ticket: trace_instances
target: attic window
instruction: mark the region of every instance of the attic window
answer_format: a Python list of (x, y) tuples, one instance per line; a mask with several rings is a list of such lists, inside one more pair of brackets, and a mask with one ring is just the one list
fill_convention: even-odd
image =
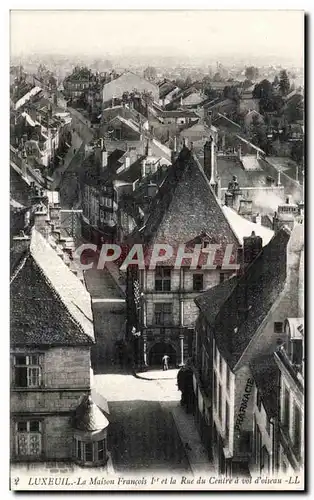
[(202, 247), (204, 248), (208, 248), (209, 244), (209, 241), (203, 241), (203, 243)]
[(274, 333), (283, 333), (283, 323), (281, 322), (274, 322)]

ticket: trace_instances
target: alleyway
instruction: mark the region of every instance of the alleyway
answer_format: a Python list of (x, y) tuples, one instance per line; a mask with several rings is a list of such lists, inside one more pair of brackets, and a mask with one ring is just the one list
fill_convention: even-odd
[[(95, 375), (94, 380), (96, 391), (107, 399), (110, 415), (109, 445), (113, 466), (116, 472), (137, 471), (150, 472), (158, 470), (165, 470), (180, 474), (181, 473), (189, 474), (211, 469), (193, 424), (194, 434), (190, 432), (192, 416), (186, 415), (180, 406), (180, 394), (176, 385), (177, 369), (165, 372), (157, 370), (147, 372), (136, 376), (126, 373)], [(194, 456), (193, 460), (198, 462), (196, 469), (194, 463), (190, 463), (191, 455), (191, 443), (194, 449)], [(186, 442), (181, 436), (188, 436)], [(180, 422), (177, 415), (180, 414)]]

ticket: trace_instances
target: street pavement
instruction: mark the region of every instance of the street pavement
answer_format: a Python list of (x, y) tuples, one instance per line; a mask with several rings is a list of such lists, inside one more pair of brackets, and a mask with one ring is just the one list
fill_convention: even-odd
[(194, 425), (193, 417), (185, 413), (180, 406), (180, 393), (176, 387), (177, 369), (172, 369), (164, 372), (160, 369), (134, 375), (127, 373), (114, 373), (94, 376), (95, 391), (102, 395), (108, 402), (110, 424), (108, 442), (115, 472), (152, 472), (157, 470), (179, 474), (195, 474), (210, 468), (207, 458)]

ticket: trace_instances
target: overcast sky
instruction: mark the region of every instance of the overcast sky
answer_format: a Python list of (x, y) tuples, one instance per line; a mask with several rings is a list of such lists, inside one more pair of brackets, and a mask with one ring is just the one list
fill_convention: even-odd
[(11, 55), (30, 53), (57, 53), (77, 55), (83, 54), (96, 56), (127, 53), (161, 55), (205, 56), (214, 58), (228, 56), (256, 56), (289, 57), (293, 62), (303, 65), (303, 11), (81, 11), (17, 11), (11, 11)]

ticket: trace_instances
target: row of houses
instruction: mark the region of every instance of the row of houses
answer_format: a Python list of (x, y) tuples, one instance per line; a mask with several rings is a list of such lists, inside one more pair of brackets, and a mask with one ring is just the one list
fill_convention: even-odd
[(281, 228), (252, 262), (248, 261), (242, 276), (217, 285), (198, 297), (196, 301), (199, 311), (195, 331), (194, 371), (193, 380), (195, 407), (195, 419), (205, 445), (218, 473), (230, 476), (241, 474), (255, 476), (295, 475), (302, 472), (304, 464), (304, 351), (304, 237), (302, 224), (296, 224), (292, 231), (285, 227)]

